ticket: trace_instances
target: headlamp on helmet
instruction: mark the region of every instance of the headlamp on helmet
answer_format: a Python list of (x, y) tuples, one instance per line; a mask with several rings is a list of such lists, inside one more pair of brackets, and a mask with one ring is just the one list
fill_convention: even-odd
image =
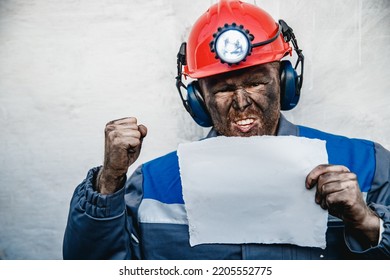
[(222, 27), (219, 27), (216, 33), (212, 34), (214, 39), (210, 42), (210, 51), (216, 54), (215, 58), (220, 59), (222, 63), (226, 63), (230, 65), (236, 64), (237, 65), (241, 62), (246, 60), (247, 56), (251, 54), (253, 48), (263, 46), (270, 43), (274, 41), (279, 37), (281, 30), (280, 25), (277, 32), (271, 39), (260, 42), (254, 44), (250, 43), (254, 40), (254, 35), (250, 33), (249, 29), (244, 29), (244, 25), (238, 25), (235, 23), (230, 24), (232, 25), (226, 24)]
[(226, 24), (222, 27), (219, 27), (217, 32), (213, 34), (214, 39), (210, 43), (210, 47), (211, 51), (216, 53), (216, 58), (220, 59), (222, 63), (234, 64), (243, 61), (250, 54), (251, 50), (251, 42), (254, 38), (252, 34), (250, 34), (249, 30), (244, 30), (243, 25), (237, 26), (234, 22), (232, 25)]

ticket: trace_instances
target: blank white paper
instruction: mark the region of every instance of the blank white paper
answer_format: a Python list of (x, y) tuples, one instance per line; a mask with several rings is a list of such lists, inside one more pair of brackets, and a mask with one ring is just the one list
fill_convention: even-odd
[(283, 243), (322, 248), (326, 247), (327, 212), (314, 202), (315, 189), (307, 190), (305, 186), (305, 178), (312, 169), (318, 165), (328, 163), (325, 141), (292, 136), (256, 136), (247, 138), (241, 137), (225, 137), (221, 136), (200, 141), (178, 145), (178, 154), (183, 193), (189, 226), (190, 245), (221, 243), (237, 244), (250, 243), (260, 243), (264, 244)]

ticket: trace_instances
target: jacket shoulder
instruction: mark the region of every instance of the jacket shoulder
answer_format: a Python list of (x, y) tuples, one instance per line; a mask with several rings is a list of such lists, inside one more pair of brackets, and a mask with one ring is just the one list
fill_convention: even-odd
[(143, 178), (143, 182), (144, 198), (154, 199), (163, 203), (171, 204), (173, 203), (184, 204), (182, 196), (182, 190), (177, 153), (178, 152), (174, 151), (172, 152), (143, 164), (142, 168)]
[(371, 187), (375, 172), (376, 165), (375, 146), (374, 142), (362, 139), (356, 139), (324, 132), (319, 130), (303, 126), (298, 126), (299, 132), (299, 136), (304, 137), (323, 140), (326, 141), (326, 147), (328, 154), (328, 160), (330, 164), (343, 165), (347, 167), (358, 176), (359, 183), (360, 187), (363, 192), (368, 192)]

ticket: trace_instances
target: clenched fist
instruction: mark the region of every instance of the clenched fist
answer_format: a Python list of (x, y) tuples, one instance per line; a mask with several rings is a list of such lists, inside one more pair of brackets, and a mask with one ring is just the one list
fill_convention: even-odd
[(118, 190), (122, 184), (129, 167), (136, 161), (140, 153), (143, 139), (147, 133), (147, 128), (143, 125), (137, 125), (137, 119), (133, 117), (130, 117), (112, 121), (108, 123), (105, 128), (105, 145), (104, 164), (98, 176), (97, 185), (97, 190), (103, 194), (111, 194)]

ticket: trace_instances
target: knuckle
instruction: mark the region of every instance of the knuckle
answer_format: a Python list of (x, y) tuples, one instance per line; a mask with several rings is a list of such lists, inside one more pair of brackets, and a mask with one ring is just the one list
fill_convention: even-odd
[(318, 180), (321, 181), (325, 181), (325, 180), (328, 176), (328, 174), (326, 173), (319, 175)]
[(330, 194), (326, 196), (326, 201), (327, 205), (331, 206), (332, 205), (334, 204), (334, 196), (331, 194)]
[(108, 135), (110, 139), (115, 139), (120, 137), (120, 133), (116, 130), (112, 130), (108, 133), (110, 134)]
[(135, 117), (129, 117), (128, 119), (130, 122), (137, 123), (137, 118)]
[(352, 207), (356, 204), (355, 203), (353, 200), (349, 199), (345, 199), (343, 202), (344, 207), (348, 209), (354, 208)]
[(128, 126), (130, 125), (133, 126), (137, 124), (137, 118), (133, 117), (129, 117), (125, 118), (121, 120), (121, 124), (125, 125), (129, 125)]
[(132, 138), (132, 142), (131, 140), (130, 145), (132, 147), (136, 147), (140, 145), (141, 142), (140, 139), (136, 138)]
[(318, 176), (318, 185), (319, 187), (323, 185), (324, 185), (327, 180), (327, 179), (329, 176), (329, 174), (325, 173)]
[(354, 192), (358, 191), (359, 188), (358, 187), (354, 182), (355, 181), (343, 181), (345, 182), (341, 182), (340, 184), (343, 189), (349, 192)]
[(104, 132), (106, 133), (104, 134), (107, 134), (111, 132), (113, 129), (114, 131), (115, 126), (109, 123), (107, 124), (106, 124)]
[(342, 181), (344, 182), (340, 182), (341, 188), (345, 190), (353, 190), (354, 188), (353, 183), (352, 185), (350, 181)]
[(107, 122), (106, 125), (107, 126), (111, 125), (116, 121), (114, 120)]
[(115, 146), (120, 146), (122, 144), (122, 140), (120, 138), (116, 137), (112, 137), (111, 140), (112, 145)]
[(134, 130), (134, 137), (138, 139), (142, 138), (141, 137), (141, 132), (137, 130)]
[(317, 168), (319, 171), (323, 171), (327, 169), (327, 168), (331, 166), (330, 164), (321, 164), (317, 166)]
[(356, 181), (358, 180), (356, 179), (358, 179), (356, 174), (351, 172), (349, 174), (351, 180)]
[(321, 186), (320, 184), (319, 191), (321, 194), (325, 194), (327, 189), (327, 185), (326, 184), (322, 184)]

